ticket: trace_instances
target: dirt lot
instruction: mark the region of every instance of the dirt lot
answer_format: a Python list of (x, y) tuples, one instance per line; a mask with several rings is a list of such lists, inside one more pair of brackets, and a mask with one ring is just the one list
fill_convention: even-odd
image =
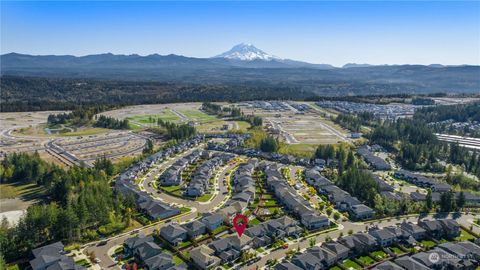
[(315, 144), (329, 144), (336, 143), (340, 141), (348, 141), (348, 131), (335, 124), (327, 118), (320, 115), (320, 112), (312, 108), (311, 112), (306, 112), (302, 114), (296, 112), (292, 110), (280, 111), (269, 111), (257, 108), (252, 108), (243, 106), (239, 105), (246, 114), (253, 114), (261, 116), (264, 118), (264, 123), (267, 124), (271, 123), (272, 130), (280, 131), (280, 137), (289, 144), (298, 144), (302, 145)]

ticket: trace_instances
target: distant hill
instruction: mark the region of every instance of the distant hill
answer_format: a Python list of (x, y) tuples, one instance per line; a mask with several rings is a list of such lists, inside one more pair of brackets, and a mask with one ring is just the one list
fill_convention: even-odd
[[(199, 58), (176, 55), (115, 55), (110, 53), (77, 57), (69, 55), (52, 55), (38, 56), (14, 53), (0, 55), (2, 111), (9, 103), (21, 108), (27, 102), (43, 108), (46, 103), (52, 104), (67, 101), (73, 104), (80, 102), (87, 103), (92, 102), (126, 104), (151, 102), (195, 100), (234, 100), (250, 98), (301, 98), (319, 96), (372, 95), (446, 93), (480, 93), (480, 66), (404, 65), (389, 65), (373, 66), (366, 64), (347, 64), (342, 69), (325, 64), (314, 64), (281, 58), (271, 55), (248, 44), (240, 44), (228, 51), (211, 58)], [(80, 81), (85, 87), (71, 87)], [(59, 92), (54, 89), (64, 89)]]

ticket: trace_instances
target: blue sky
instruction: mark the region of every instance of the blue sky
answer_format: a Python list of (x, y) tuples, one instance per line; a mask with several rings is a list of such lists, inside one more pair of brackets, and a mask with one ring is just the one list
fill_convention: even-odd
[(210, 57), (227, 50), (237, 43), (251, 43), (262, 50), (280, 57), (317, 63), (340, 65), (351, 62), (377, 64), (428, 64), (432, 63), (451, 64), (480, 64), (480, 2), (392, 2), (344, 2), (190, 2), (11, 2), (1, 1), (1, 53), (15, 52), (33, 54), (64, 54), (83, 55), (109, 52), (117, 54), (178, 54), (197, 57)]

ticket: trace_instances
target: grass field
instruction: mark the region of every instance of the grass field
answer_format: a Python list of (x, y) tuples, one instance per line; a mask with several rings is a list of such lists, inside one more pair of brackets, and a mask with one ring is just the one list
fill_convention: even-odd
[(100, 128), (84, 128), (86, 129), (81, 129), (74, 132), (63, 133), (56, 136), (66, 137), (75, 136), (86, 136), (99, 134), (106, 133), (111, 131), (110, 129)]
[(358, 262), (359, 261), (363, 264), (367, 266), (371, 265), (375, 263), (375, 260), (369, 256), (362, 256), (358, 258)]
[(202, 112), (198, 110), (177, 110), (181, 113), (185, 115), (185, 116), (194, 120), (202, 122), (218, 120), (216, 116), (207, 114)]
[(282, 145), (281, 149), (279, 151), (280, 153), (289, 155), (300, 156), (310, 157), (314, 154), (316, 149), (318, 145), (314, 144), (304, 144), (301, 143), (297, 144), (288, 144)]
[(372, 252), (372, 255), (375, 259), (382, 260), (388, 257), (388, 256), (385, 252), (381, 251), (374, 251), (376, 252)]
[(329, 268), (329, 270), (343, 270), (341, 268), (337, 266), (332, 266), (334, 267)]
[(153, 125), (156, 125), (157, 121), (157, 119), (161, 119), (164, 121), (170, 121), (172, 122), (180, 120), (180, 117), (170, 110), (165, 110), (160, 114), (140, 115), (128, 117), (127, 119), (130, 120), (144, 124), (151, 124), (150, 119), (151, 117), (154, 121)]
[(20, 268), (18, 264), (13, 264), (15, 265), (8, 265), (6, 268), (6, 270), (20, 270)]
[(390, 247), (390, 248), (395, 254), (400, 255), (405, 253), (399, 248), (397, 247)]
[(248, 221), (249, 226), (253, 226), (257, 225), (261, 223), (261, 221), (256, 218), (255, 219)]
[(472, 235), (466, 231), (462, 229), (461, 231), (461, 235), (454, 239), (458, 241), (473, 240), (475, 239), (475, 236)]
[(45, 189), (41, 186), (34, 184), (33, 184), (10, 183), (12, 184), (0, 184), (0, 199), (9, 199), (17, 197), (22, 197), (26, 199), (31, 198), (33, 199), (44, 195)]
[(206, 194), (204, 195), (203, 195), (197, 198), (196, 200), (200, 202), (207, 202), (209, 200), (213, 197), (213, 194)]
[(421, 245), (425, 248), (429, 249), (435, 247), (436, 245), (436, 243), (430, 240), (423, 240), (419, 242), (421, 243)]
[(174, 192), (182, 188), (180, 187), (182, 186), (161, 186), (160, 188), (165, 191), (170, 192)]
[(343, 261), (342, 265), (347, 269), (362, 269), (362, 267), (353, 261), (349, 259), (344, 261)]
[(179, 257), (176, 255), (175, 254), (172, 258), (173, 262), (175, 265), (179, 265), (183, 263), (183, 260)]

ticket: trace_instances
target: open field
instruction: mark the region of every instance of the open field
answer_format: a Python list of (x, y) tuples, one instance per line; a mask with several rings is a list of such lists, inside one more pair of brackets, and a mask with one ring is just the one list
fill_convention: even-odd
[[(348, 137), (350, 132), (342, 128), (331, 121), (328, 116), (322, 116), (323, 110), (319, 111), (314, 108), (304, 112), (299, 112), (285, 102), (287, 109), (280, 111), (255, 108), (242, 103), (236, 104), (247, 114), (255, 114), (263, 117), (268, 130), (273, 134), (278, 136), (288, 144), (306, 144), (304, 145), (333, 144), (342, 141), (349, 141)], [(308, 104), (304, 102), (296, 102), (293, 104)]]
[(35, 184), (27, 184), (13, 183), (8, 184), (0, 184), (0, 199), (12, 199), (18, 197), (20, 197), (25, 200), (31, 200), (43, 196), (44, 188)]
[(205, 113), (200, 110), (202, 103), (179, 103), (177, 104), (162, 104), (144, 105), (130, 106), (123, 108), (102, 113), (104, 115), (120, 119), (128, 119), (132, 129), (139, 129), (151, 127), (157, 127), (157, 119), (178, 123), (189, 123), (194, 125), (200, 133), (225, 132), (228, 130), (236, 130), (245, 131), (251, 126), (247, 123), (242, 121), (228, 121), (217, 118), (215, 115), (210, 115)]
[(0, 184), (0, 218), (6, 217), (10, 223), (16, 223), (20, 218), (23, 214), (25, 210), (31, 205), (39, 201), (43, 197), (45, 193), (45, 189), (41, 186), (34, 184), (11, 183), (7, 184)]

